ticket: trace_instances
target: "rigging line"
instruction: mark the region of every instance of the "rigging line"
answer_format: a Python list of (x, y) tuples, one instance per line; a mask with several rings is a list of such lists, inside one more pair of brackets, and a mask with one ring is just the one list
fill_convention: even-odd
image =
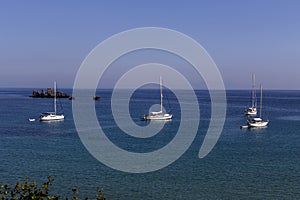
[[(169, 99), (167, 93), (168, 92), (170, 91), (166, 90), (164, 91), (166, 91), (165, 96), (167, 100), (168, 107), (168, 111), (166, 112), (171, 112), (172, 110), (171, 106), (170, 105)], [(163, 85), (163, 90), (165, 88)]]
[[(63, 115), (64, 113), (64, 111), (61, 100), (61, 97), (59, 97), (58, 100), (60, 105), (60, 109), (62, 113)], [(58, 91), (56, 94), (56, 98), (58, 93)], [(56, 88), (59, 88), (57, 86), (56, 84)]]

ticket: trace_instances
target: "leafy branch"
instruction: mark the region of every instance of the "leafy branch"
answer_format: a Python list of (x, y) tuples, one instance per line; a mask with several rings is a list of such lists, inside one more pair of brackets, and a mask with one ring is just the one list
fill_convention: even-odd
[[(59, 200), (61, 196), (57, 195), (50, 195), (49, 193), (49, 189), (52, 184), (53, 184), (54, 180), (51, 176), (48, 176), (48, 181), (44, 182), (39, 188), (36, 181), (29, 182), (29, 177), (28, 179), (27, 175), (24, 182), (19, 181), (14, 185), (16, 186), (12, 187), (8, 184), (0, 184), (0, 200)], [(96, 199), (99, 200), (106, 200), (106, 198), (103, 194), (103, 190), (97, 188), (96, 193)], [(78, 192), (78, 188), (73, 188), (72, 191), (73, 193), (71, 197), (71, 200), (80, 200), (80, 198), (76, 196)], [(87, 198), (86, 196), (85, 200), (89, 200), (88, 196)]]

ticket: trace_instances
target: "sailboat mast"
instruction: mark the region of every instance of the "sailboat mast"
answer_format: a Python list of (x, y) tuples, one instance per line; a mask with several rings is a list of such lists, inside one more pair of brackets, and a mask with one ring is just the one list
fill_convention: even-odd
[(256, 107), (256, 103), (255, 102), (256, 98), (255, 91), (255, 76), (256, 75), (252, 74), (252, 108), (255, 107)]
[(160, 75), (160, 111), (162, 112), (163, 96), (162, 93), (162, 78)]
[(262, 84), (260, 84), (260, 117), (262, 120)]
[(54, 112), (56, 116), (56, 81), (54, 81)]

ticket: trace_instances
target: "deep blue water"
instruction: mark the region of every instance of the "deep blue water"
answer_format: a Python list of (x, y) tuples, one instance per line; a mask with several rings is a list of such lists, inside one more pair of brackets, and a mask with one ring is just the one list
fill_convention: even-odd
[[(104, 188), (104, 194), (110, 199), (259, 199), (300, 199), (300, 91), (264, 91), (263, 115), (270, 120), (269, 128), (257, 130), (240, 130), (240, 125), (245, 125), (245, 118), (243, 114), (244, 107), (250, 104), (250, 91), (227, 91), (227, 115), (225, 124), (221, 137), (212, 151), (203, 159), (198, 159), (198, 153), (209, 124), (210, 114), (210, 99), (207, 91), (196, 91), (200, 105), (201, 119), (198, 133), (192, 145), (182, 157), (167, 167), (157, 171), (143, 174), (132, 174), (114, 170), (100, 163), (87, 151), (81, 142), (75, 128), (72, 115), (72, 101), (65, 99), (60, 99), (66, 119), (56, 123), (29, 122), (28, 118), (37, 118), (40, 112), (51, 111), (53, 104), (52, 99), (37, 99), (28, 97), (31, 93), (32, 89), (0, 89), (0, 183), (8, 183), (12, 184), (29, 176), (31, 180), (35, 179), (40, 183), (46, 180), (47, 176), (51, 175), (56, 180), (50, 191), (60, 193), (63, 197), (70, 196), (72, 187), (78, 187), (80, 197), (96, 193), (96, 187)], [(165, 107), (170, 109), (174, 115), (174, 119), (166, 124), (162, 132), (148, 139), (136, 139), (122, 133), (114, 121), (110, 111), (110, 90), (100, 90), (96, 92), (101, 96), (101, 100), (95, 102), (99, 122), (108, 137), (121, 148), (137, 152), (149, 152), (162, 147), (172, 140), (180, 122), (180, 107), (174, 95), (169, 92)], [(145, 122), (139, 120), (140, 116), (146, 113), (152, 103), (159, 103), (156, 90), (145, 90), (135, 92), (131, 100), (130, 109), (132, 118), (139, 126), (146, 126)], [(70, 94), (71, 90), (62, 90)]]

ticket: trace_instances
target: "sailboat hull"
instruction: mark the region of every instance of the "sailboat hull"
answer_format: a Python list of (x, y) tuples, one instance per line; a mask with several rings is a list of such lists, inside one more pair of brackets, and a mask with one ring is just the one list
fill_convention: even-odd
[(269, 121), (264, 121), (260, 118), (254, 118), (252, 119), (248, 119), (247, 123), (249, 127), (266, 127), (268, 125)]
[(259, 122), (249, 123), (247, 124), (251, 127), (266, 127), (267, 126), (269, 122), (268, 121), (266, 122)]
[(40, 121), (53, 121), (62, 120), (64, 119), (64, 115), (51, 114), (47, 113), (48, 114), (41, 114), (40, 119)]
[(144, 116), (144, 118), (142, 119), (147, 120), (168, 120), (172, 119), (172, 114), (159, 114), (157, 115), (148, 115)]
[(250, 107), (252, 108), (247, 108), (249, 109), (245, 110), (245, 114), (248, 115), (257, 115), (257, 109), (254, 107)]

